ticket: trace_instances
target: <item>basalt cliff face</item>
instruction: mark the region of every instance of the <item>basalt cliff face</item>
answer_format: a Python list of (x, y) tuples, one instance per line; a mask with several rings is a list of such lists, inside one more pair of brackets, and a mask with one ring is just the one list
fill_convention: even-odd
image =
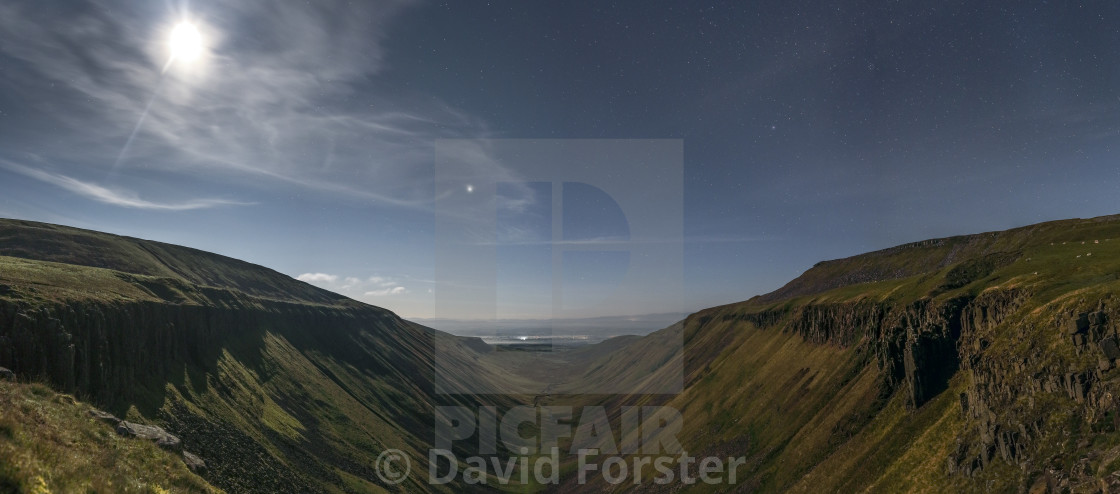
[[(571, 381), (534, 396), (502, 395), (507, 383), (531, 384), (533, 374), (502, 367), (485, 345), (465, 340), (449, 347), (445, 363), (470, 369), (471, 389), (488, 386), (493, 396), (441, 395), (433, 391), (433, 330), (246, 263), (183, 248), (37, 223), (0, 221), (0, 365), (96, 404), (131, 422), (155, 424), (182, 438), (183, 447), (206, 460), (205, 480), (230, 491), (402, 491), (492, 489), (496, 486), (429, 485), (420, 467), (400, 486), (383, 485), (372, 470), (372, 456), (387, 448), (403, 449), (415, 465), (425, 465), (436, 405), (497, 406), (499, 410), (525, 403), (571, 406), (603, 405), (614, 422), (625, 405), (669, 405), (682, 413), (681, 444), (692, 457), (745, 457), (735, 485), (575, 482), (575, 475), (563, 475), (560, 485), (529, 488), (562, 492), (1120, 492), (1120, 216), (1046, 223), (1012, 230), (918, 242), (817, 265), (776, 292), (735, 304), (703, 310), (668, 328), (644, 337), (622, 338), (569, 354), (571, 360), (545, 368), (571, 371)], [(579, 395), (579, 384), (613, 380), (630, 385), (634, 394)], [(684, 373), (679, 394), (643, 393), (657, 384)], [(665, 366), (678, 354), (684, 370)]]
[[(362, 304), (251, 264), (187, 248), (45, 224), (0, 219), (0, 366), (12, 369), (21, 380), (42, 380), (57, 390), (91, 402), (129, 421), (157, 424), (182, 439), (183, 447), (206, 461), (205, 480), (230, 492), (373, 491), (383, 488), (430, 490), (421, 471), (399, 486), (383, 485), (373, 470), (373, 459), (386, 448), (402, 449), (417, 462), (425, 458), (436, 404), (478, 405), (471, 398), (436, 395), (433, 382), (433, 330), (405, 321), (386, 310)], [(450, 346), (446, 358), (470, 358), (469, 342)], [(430, 489), (458, 490), (464, 487), (451, 484)], [(485, 381), (485, 373), (467, 377)]]
[[(1012, 230), (918, 242), (817, 265), (776, 292), (736, 304), (704, 310), (688, 317), (679, 328), (684, 340), (685, 390), (678, 396), (634, 396), (597, 402), (671, 405), (683, 412), (682, 446), (694, 457), (738, 453), (748, 458), (736, 487), (692, 485), (687, 490), (702, 492), (907, 492), (1120, 492), (1120, 333), (1120, 216), (1046, 223)], [(561, 490), (666, 492), (664, 485), (610, 486), (568, 484)], [(638, 339), (621, 353), (647, 351)]]

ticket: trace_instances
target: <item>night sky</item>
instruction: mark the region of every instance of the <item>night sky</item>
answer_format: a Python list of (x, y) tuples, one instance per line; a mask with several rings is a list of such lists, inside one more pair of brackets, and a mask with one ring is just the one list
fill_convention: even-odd
[[(1120, 140), (1120, 5), (1113, 2), (790, 2), (587, 2), (167, 1), (21, 1), (0, 3), (0, 216), (51, 222), (191, 246), (257, 263), (413, 318), (435, 315), (435, 143), (440, 139), (680, 139), (683, 147), (683, 294), (651, 286), (630, 304), (587, 308), (586, 316), (627, 315), (697, 309), (748, 298), (778, 287), (817, 262), (926, 238), (1004, 229), (1042, 221), (1120, 213), (1120, 173), (1115, 146)], [(543, 252), (500, 250), (499, 293), (528, 293), (552, 286), (539, 267)], [(170, 60), (168, 37), (183, 20), (196, 25), (205, 47), (197, 60)], [(548, 307), (511, 297), (498, 317), (545, 317)], [(627, 265), (611, 254), (587, 273), (613, 272)], [(547, 198), (530, 183), (522, 198)], [(524, 216), (540, 208), (530, 200), (516, 211)], [(599, 226), (591, 214), (577, 229), (594, 230)], [(579, 291), (602, 289), (591, 275)], [(466, 310), (451, 317), (481, 317)]]

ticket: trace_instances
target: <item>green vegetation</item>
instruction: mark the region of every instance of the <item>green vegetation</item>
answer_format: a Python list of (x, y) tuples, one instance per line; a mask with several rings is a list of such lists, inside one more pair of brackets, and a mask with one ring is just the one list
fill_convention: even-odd
[[(1047, 223), (1001, 232), (926, 241), (819, 264), (775, 293), (694, 314), (679, 324), (642, 338), (623, 338), (565, 353), (489, 352), (453, 338), (442, 358), (478, 386), (519, 395), (437, 395), (432, 374), (436, 333), (377, 308), (350, 301), (253, 265), (190, 249), (48, 225), (0, 220), (0, 336), (13, 343), (0, 349), (0, 362), (129, 418), (163, 425), (208, 461), (207, 481), (231, 491), (379, 492), (386, 489), (370, 468), (373, 458), (387, 447), (405, 450), (414, 465), (425, 465), (435, 405), (606, 405), (615, 420), (621, 405), (669, 405), (683, 412), (682, 444), (694, 456), (745, 456), (739, 482), (757, 492), (870, 492), (1022, 491), (1048, 483), (1074, 492), (1107, 483), (1120, 468), (1119, 368), (1101, 352), (1120, 326), (1120, 219), (1113, 217)], [(0, 462), (0, 487), (33, 490), (53, 481), (28, 463)], [(183, 484), (155, 484), (137, 468), (146, 458), (117, 456), (113, 485), (154, 485), (171, 490)], [(22, 419), (0, 414), (0, 443), (32, 450)], [(44, 386), (19, 386), (24, 399), (54, 401), (54, 392)], [(401, 490), (428, 490), (424, 470), (415, 467)], [(570, 395), (583, 389), (630, 389), (633, 395)], [(684, 380), (680, 395), (656, 394), (675, 378)], [(536, 492), (541, 486), (509, 485), (503, 492)], [(726, 486), (692, 485), (690, 492), (721, 492)], [(585, 490), (625, 490), (631, 486), (590, 485)], [(440, 487), (449, 492), (472, 488), (454, 484)], [(575, 466), (566, 461), (561, 468), (570, 479)], [(91, 450), (110, 446), (89, 441)]]
[(950, 290), (962, 287), (988, 276), (996, 269), (1009, 264), (1020, 256), (1015, 253), (1001, 253), (991, 253), (975, 259), (969, 259), (954, 266), (945, 274), (945, 281), (939, 288), (943, 290)]
[(89, 416), (90, 407), (66, 395), (56, 394), (43, 384), (22, 384), (0, 381), (0, 492), (47, 493), (51, 492), (152, 493), (182, 492), (201, 493), (222, 492), (188, 470), (177, 454), (161, 450), (151, 442), (126, 438), (115, 433), (112, 427)]
[[(1115, 334), (1120, 313), (1114, 302), (1120, 286), (1120, 217), (1047, 223), (1003, 232), (928, 241), (819, 264), (774, 294), (693, 314), (683, 327), (686, 390), (665, 402), (684, 413), (683, 446), (694, 456), (731, 452), (747, 456), (750, 471), (744, 482), (757, 492), (938, 492), (1025, 491), (1033, 487), (1094, 491), (1120, 468), (1120, 437), (1113, 418), (1119, 412), (1108, 397), (1120, 395), (1120, 369), (1097, 370), (1103, 356), (1095, 341)], [(640, 368), (641, 362), (664, 358), (645, 339), (634, 342), (605, 359)], [(1109, 316), (1110, 323), (1086, 334), (1079, 348), (1065, 330), (1080, 313), (1097, 310)], [(1025, 451), (1009, 462), (1000, 456), (1000, 438), (1016, 441)], [(910, 389), (943, 377), (947, 380), (938, 394), (923, 397)], [(1084, 382), (1084, 400), (1061, 382), (1072, 375)], [(727, 487), (695, 485), (688, 492), (723, 492)], [(920, 348), (912, 334), (944, 343)], [(967, 394), (972, 411), (963, 410), (961, 394)], [(632, 396), (631, 405), (652, 397)], [(949, 358), (937, 348), (952, 349)]]
[[(123, 280), (141, 289), (151, 286), (156, 291), (194, 285), (200, 287), (219, 287), (259, 298), (330, 304), (358, 304), (337, 294), (316, 288), (269, 269), (239, 260), (190, 248), (56, 225), (18, 220), (0, 219), (0, 256), (5, 256), (64, 264), (102, 268), (143, 277), (122, 276)], [(100, 285), (85, 286), (66, 283), (55, 283), (56, 288), (83, 289), (95, 293), (99, 291)], [(173, 280), (158, 282), (151, 284), (152, 280)]]
[[(50, 225), (2, 220), (0, 229), (0, 271), (0, 343), (0, 363), (27, 377), (40, 377), (52, 387), (82, 397), (127, 420), (157, 424), (183, 439), (184, 445), (207, 461), (206, 480), (233, 492), (334, 491), (383, 492), (371, 464), (380, 452), (391, 447), (407, 452), (416, 466), (426, 461), (436, 399), (431, 375), (434, 331), (400, 319), (388, 311), (349, 300), (257, 266), (191, 249)], [(427, 488), (425, 471), (417, 467), (403, 487), (412, 490)], [(472, 397), (449, 397), (439, 403), (475, 405)], [(42, 384), (26, 392), (53, 392)], [(485, 380), (491, 377), (483, 370), (471, 379)], [(497, 398), (495, 404), (515, 403), (514, 398)], [(120, 467), (124, 479), (132, 470)]]

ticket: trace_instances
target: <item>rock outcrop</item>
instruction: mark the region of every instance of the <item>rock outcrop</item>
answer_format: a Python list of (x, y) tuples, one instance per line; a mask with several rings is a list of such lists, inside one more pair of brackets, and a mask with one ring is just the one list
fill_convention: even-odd
[[(46, 380), (61, 392), (90, 397), (96, 402), (112, 405), (130, 402), (139, 384), (160, 390), (174, 372), (181, 372), (184, 363), (210, 369), (224, 344), (265, 329), (290, 333), (295, 340), (330, 339), (333, 334), (354, 334), (361, 330), (389, 327), (397, 318), (389, 312), (361, 308), (321, 307), (295, 303), (241, 298), (231, 292), (213, 289), (210, 306), (171, 304), (143, 301), (127, 303), (117, 302), (79, 301), (66, 304), (33, 304), (0, 300), (0, 364), (16, 369), (23, 375)], [(353, 355), (359, 350), (345, 344), (346, 338), (338, 338), (336, 350)], [(318, 334), (308, 335), (305, 328), (323, 328)]]
[(120, 421), (117, 425), (115, 430), (119, 435), (148, 440), (154, 442), (160, 447), (172, 451), (182, 451), (182, 442), (178, 437), (167, 432), (159, 426), (139, 424), (127, 421)]
[(122, 421), (114, 415), (104, 411), (96, 409), (92, 409), (88, 412), (91, 417), (97, 420), (105, 423), (115, 427)]
[(843, 303), (807, 304), (789, 312), (767, 311), (745, 314), (739, 317), (760, 326), (778, 326), (816, 344), (842, 346), (864, 345), (871, 351), (881, 372), (884, 392), (889, 393), (903, 388), (909, 397), (908, 403), (911, 408), (917, 408), (946, 388), (949, 379), (959, 368), (957, 345), (961, 331), (961, 316), (972, 301), (968, 298), (957, 298), (935, 304), (925, 298), (900, 307), (890, 303), (864, 300)]
[[(1021, 312), (1032, 294), (1022, 289), (1002, 288), (936, 301), (928, 297), (900, 305), (862, 301), (842, 303), (807, 304), (785, 312), (766, 311), (735, 316), (756, 324), (793, 332), (816, 344), (867, 347), (879, 370), (883, 393), (903, 392), (908, 408), (917, 409), (947, 389), (951, 379), (961, 370), (968, 385), (958, 398), (960, 412), (968, 421), (958, 436), (957, 447), (946, 461), (947, 474), (972, 476), (999, 460), (1028, 472), (1045, 473), (1055, 486), (1084, 486), (1119, 477), (1093, 471), (1088, 467), (1098, 461), (1087, 457), (1072, 461), (1046, 448), (1045, 443), (1065, 444), (1077, 429), (1120, 431), (1120, 317), (1105, 299), (1086, 309), (1072, 309), (1047, 318), (1048, 311)], [(1062, 446), (1056, 450), (1091, 451), (1087, 443)], [(1079, 410), (1073, 418), (1054, 414), (1055, 410)]]
[(88, 411), (90, 417), (114, 427), (117, 433), (127, 437), (155, 442), (159, 447), (171, 451), (180, 452), (184, 462), (189, 469), (198, 474), (205, 473), (207, 468), (205, 461), (198, 456), (183, 449), (181, 439), (158, 426), (139, 424), (127, 421), (123, 421), (110, 413), (95, 408)]
[(201, 458), (194, 454), (183, 450), (183, 458), (185, 463), (190, 470), (196, 473), (204, 473), (207, 467), (205, 461)]

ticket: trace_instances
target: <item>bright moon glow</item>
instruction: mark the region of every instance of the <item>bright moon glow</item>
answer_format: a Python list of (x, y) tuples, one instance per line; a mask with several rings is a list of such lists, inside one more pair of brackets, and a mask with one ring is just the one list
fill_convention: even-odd
[(469, 183), (466, 187), (466, 191), (469, 193), (473, 193), (474, 188), (473, 185), (469, 185)]
[(175, 26), (171, 33), (169, 44), (172, 59), (187, 62), (195, 60), (202, 54), (203, 48), (202, 36), (197, 28), (194, 24), (187, 22), (182, 22)]

